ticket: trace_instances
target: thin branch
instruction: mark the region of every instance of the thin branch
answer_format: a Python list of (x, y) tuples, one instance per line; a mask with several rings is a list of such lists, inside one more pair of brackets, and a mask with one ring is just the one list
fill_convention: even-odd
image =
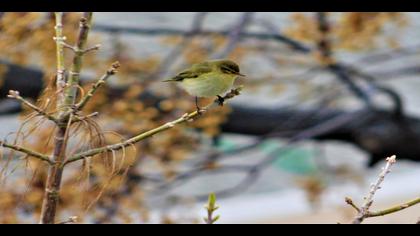
[(360, 212), (360, 208), (356, 206), (351, 198), (347, 197), (346, 196), (345, 201), (346, 203), (355, 209), (358, 214)]
[[(420, 204), (420, 197), (418, 198), (417, 198), (408, 202), (401, 204), (382, 210), (373, 212), (369, 211), (365, 214), (365, 218), (369, 218), (383, 216), (398, 212), (413, 206)], [(360, 208), (357, 207), (354, 203), (352, 199), (347, 197), (345, 200), (347, 204), (348, 204), (352, 207), (359, 213), (361, 212)]]
[(17, 100), (33, 110), (40, 115), (45, 117), (50, 120), (56, 123), (57, 123), (57, 119), (54, 117), (48, 114), (43, 110), (37, 106), (28, 101), (22, 97), (21, 97), (19, 92), (18, 91), (10, 90), (9, 93), (8, 98), (12, 98)]
[(379, 176), (379, 177), (375, 183), (373, 183), (368, 194), (365, 198), (365, 201), (358, 214), (355, 218), (352, 223), (355, 224), (361, 224), (364, 220), (364, 219), (369, 217), (369, 210), (373, 203), (373, 199), (376, 193), (381, 187), (381, 185), (384, 180), (386, 176), (390, 172), (392, 165), (396, 163), (396, 156), (393, 156), (386, 159), (387, 162), (385, 167), (383, 169)]
[(107, 79), (116, 73), (117, 73), (117, 70), (120, 66), (119, 62), (114, 62), (110, 68), (107, 71), (92, 87), (88, 92), (75, 107), (73, 110), (75, 111), (79, 111), (83, 109), (84, 107), (90, 100), (93, 96), (96, 91), (107, 81)]
[(400, 211), (418, 204), (420, 204), (420, 197), (418, 198), (405, 203), (392, 207), (387, 209), (374, 212), (369, 212), (367, 216), (368, 218), (382, 216), (394, 213)]
[(209, 12), (199, 12), (192, 18), (191, 29), (188, 31), (186, 31), (181, 42), (173, 48), (169, 54), (163, 59), (156, 71), (151, 74), (150, 79), (164, 77), (168, 69), (174, 64), (175, 64), (182, 53), (191, 43), (195, 36), (201, 32), (203, 24), (205, 19)]
[(73, 117), (72, 122), (74, 123), (84, 121), (89, 119), (93, 117), (95, 117), (99, 115), (99, 112), (93, 112), (93, 113), (83, 116), (77, 116), (77, 115)]
[(242, 16), (241, 15), (237, 24), (231, 31), (232, 32), (228, 35), (229, 40), (227, 44), (220, 52), (216, 53), (211, 57), (215, 59), (226, 57), (230, 52), (232, 52), (235, 48), (236, 46), (242, 38), (241, 36), (242, 34), (245, 30), (247, 26), (251, 23), (253, 14), (252, 12), (244, 12)]
[(89, 48), (83, 50), (82, 53), (85, 54), (90, 53), (88, 52), (99, 50), (101, 46), (101, 44), (96, 44), (98, 45), (95, 45)]
[[(200, 116), (200, 112), (194, 111), (195, 112), (185, 114), (181, 117), (173, 121), (167, 123), (163, 125), (151, 130), (138, 135), (123, 142), (102, 147), (89, 150), (75, 155), (69, 158), (64, 164), (65, 165), (70, 163), (76, 161), (102, 153), (116, 151), (129, 146), (133, 145), (133, 144), (153, 136), (154, 135), (173, 128), (177, 125), (190, 121), (191, 121)], [(239, 87), (231, 90), (228, 94), (227, 93), (224, 97), (225, 100), (231, 99), (239, 94), (243, 87)], [(218, 100), (215, 100), (213, 103), (205, 107), (203, 110), (205, 112), (214, 107), (218, 105)]]
[(22, 147), (18, 145), (9, 144), (5, 142), (1, 141), (0, 142), (0, 147), (5, 147), (19, 152), (24, 153), (35, 158), (48, 162), (49, 164), (53, 164), (53, 162), (48, 155), (47, 155), (40, 153), (39, 153), (28, 148)]
[(86, 54), (92, 51), (95, 51), (100, 49), (101, 45), (99, 44), (96, 45), (86, 49), (81, 49), (76, 46), (73, 46), (68, 44), (64, 42), (62, 44), (64, 48), (70, 49), (72, 51), (77, 55), (81, 55), (81, 56)]

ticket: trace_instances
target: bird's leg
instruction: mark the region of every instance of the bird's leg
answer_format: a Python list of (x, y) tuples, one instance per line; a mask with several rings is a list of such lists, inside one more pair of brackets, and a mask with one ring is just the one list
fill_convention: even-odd
[(223, 106), (225, 99), (219, 95), (217, 95), (219, 105), (222, 106)]
[(199, 100), (197, 96), (195, 98), (195, 103), (197, 111), (197, 112), (200, 116), (202, 114), (202, 110), (199, 106)]

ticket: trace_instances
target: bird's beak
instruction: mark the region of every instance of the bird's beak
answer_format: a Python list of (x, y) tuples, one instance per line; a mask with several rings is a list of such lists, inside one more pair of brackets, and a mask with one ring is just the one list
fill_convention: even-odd
[(241, 76), (243, 77), (246, 77), (246, 75), (239, 73), (235, 74)]

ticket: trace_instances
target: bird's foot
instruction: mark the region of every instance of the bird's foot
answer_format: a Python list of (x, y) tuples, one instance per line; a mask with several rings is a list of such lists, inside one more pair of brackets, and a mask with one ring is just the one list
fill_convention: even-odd
[(225, 105), (224, 104), (225, 99), (219, 95), (217, 95), (218, 100), (218, 104), (221, 106)]
[(197, 106), (196, 109), (196, 111), (198, 115), (202, 115), (205, 111), (205, 110), (200, 108), (200, 107)]

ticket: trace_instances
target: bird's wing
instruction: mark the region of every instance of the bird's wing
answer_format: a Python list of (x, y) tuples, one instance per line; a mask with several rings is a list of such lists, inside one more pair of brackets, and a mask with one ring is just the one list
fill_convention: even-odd
[(185, 79), (189, 79), (196, 78), (201, 75), (207, 73), (211, 72), (212, 70), (211, 66), (208, 63), (204, 62), (206, 63), (201, 63), (193, 65), (191, 68), (183, 71), (174, 77), (170, 79), (166, 80), (164, 80), (164, 82), (173, 81), (182, 81)]

